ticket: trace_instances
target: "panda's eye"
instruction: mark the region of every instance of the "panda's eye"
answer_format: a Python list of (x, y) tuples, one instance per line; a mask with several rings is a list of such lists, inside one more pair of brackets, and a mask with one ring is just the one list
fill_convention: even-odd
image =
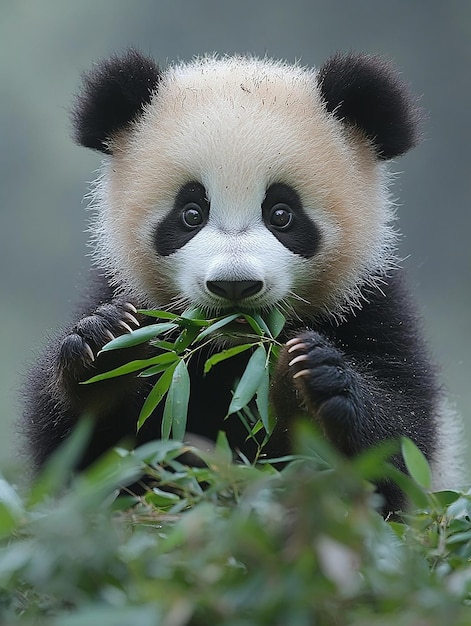
[(275, 182), (267, 188), (265, 197), (262, 203), (262, 219), (267, 229), (282, 245), (295, 254), (309, 259), (316, 254), (321, 242), (321, 234), (314, 219), (315, 210), (306, 211), (299, 194), (293, 186), (282, 182)]
[(194, 228), (200, 226), (204, 220), (203, 211), (199, 204), (195, 202), (190, 202), (183, 207), (182, 214), (183, 221), (185, 225), (190, 228)]
[(284, 203), (277, 203), (272, 207), (270, 211), (269, 218), (270, 225), (279, 230), (284, 230), (288, 228), (292, 222), (293, 216), (290, 206)]

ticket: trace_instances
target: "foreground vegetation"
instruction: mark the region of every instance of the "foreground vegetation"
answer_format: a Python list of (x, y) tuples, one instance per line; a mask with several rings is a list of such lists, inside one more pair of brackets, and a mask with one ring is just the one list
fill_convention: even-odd
[[(21, 495), (10, 482), (0, 480), (0, 624), (47, 624), (53, 626), (99, 626), (268, 625), (272, 626), (355, 625), (470, 625), (471, 611), (467, 605), (471, 588), (471, 495), (452, 492), (432, 494), (427, 490), (428, 471), (419, 452), (406, 440), (402, 446), (413, 479), (396, 477), (407, 491), (416, 512), (399, 521), (384, 521), (373, 508), (379, 504), (368, 480), (391, 472), (385, 460), (392, 450), (383, 447), (350, 463), (339, 457), (309, 429), (300, 425), (296, 455), (280, 471), (267, 461), (255, 467), (240, 462), (236, 465), (222, 435), (213, 454), (197, 453), (207, 464), (192, 468), (179, 461), (183, 446), (173, 441), (158, 441), (131, 452), (118, 448), (78, 478), (70, 479), (70, 468), (89, 434), (90, 426), (85, 420), (28, 493)], [(136, 482), (144, 471), (158, 480), (159, 485), (136, 496), (119, 488)]]
[[(73, 435), (53, 457), (35, 484), (24, 492), (0, 477), (0, 624), (43, 624), (54, 626), (344, 626), (418, 626), (469, 625), (471, 621), (471, 493), (446, 492), (431, 493), (429, 464), (410, 440), (384, 445), (349, 461), (335, 453), (311, 428), (299, 423), (292, 457), (268, 460), (263, 453), (275, 423), (269, 404), (269, 382), (280, 346), (277, 339), (286, 319), (276, 310), (265, 317), (240, 312), (207, 321), (196, 309), (178, 316), (164, 311), (146, 311), (159, 321), (112, 340), (102, 350), (122, 349), (150, 341), (159, 350), (153, 356), (98, 374), (84, 384), (124, 375), (154, 376), (155, 382), (135, 425), (139, 429), (161, 401), (164, 407), (160, 439), (133, 451), (121, 448), (112, 451), (78, 477), (71, 472), (91, 436), (92, 420), (83, 419)], [(190, 387), (187, 362), (219, 333), (237, 335), (235, 344), (211, 354), (204, 364), (205, 371), (244, 351), (252, 351), (245, 370), (236, 384), (227, 415), (236, 413), (259, 448), (254, 466), (241, 453), (237, 459), (222, 433), (211, 453), (182, 445), (178, 440), (185, 436)], [(407, 493), (413, 513), (385, 521), (379, 514), (382, 502), (372, 485), (373, 481), (393, 480)], [(400, 444), (408, 471), (407, 477), (387, 462)]]

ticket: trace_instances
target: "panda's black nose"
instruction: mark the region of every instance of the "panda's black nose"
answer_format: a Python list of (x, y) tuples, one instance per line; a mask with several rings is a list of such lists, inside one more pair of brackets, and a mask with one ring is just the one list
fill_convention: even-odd
[(232, 302), (236, 302), (254, 295), (260, 292), (264, 286), (262, 281), (243, 280), (241, 281), (207, 281), (206, 286), (210, 292), (216, 295)]

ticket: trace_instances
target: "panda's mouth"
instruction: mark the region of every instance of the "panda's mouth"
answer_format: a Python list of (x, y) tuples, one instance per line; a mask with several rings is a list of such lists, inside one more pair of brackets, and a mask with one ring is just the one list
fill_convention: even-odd
[[(259, 311), (255, 309), (252, 310), (239, 309), (231, 311), (225, 311), (226, 315), (236, 315), (238, 316), (225, 327), (225, 331), (229, 333), (229, 334), (234, 333), (234, 334), (247, 336), (253, 334), (253, 329), (252, 324), (257, 322), (253, 318), (259, 315)], [(250, 316), (250, 320), (246, 319)]]
[(234, 323), (246, 325), (248, 325), (248, 322), (246, 318), (241, 316), (239, 317), (237, 317), (234, 321)]

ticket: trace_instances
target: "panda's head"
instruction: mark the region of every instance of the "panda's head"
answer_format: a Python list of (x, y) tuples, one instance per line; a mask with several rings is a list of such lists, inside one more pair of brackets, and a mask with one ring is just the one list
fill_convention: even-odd
[(386, 189), (384, 161), (407, 151), (416, 141), (417, 114), (414, 103), (390, 66), (375, 57), (349, 55), (332, 57), (318, 72), (265, 59), (238, 57), (204, 57), (160, 71), (152, 61), (131, 50), (122, 57), (106, 61), (87, 75), (74, 114), (77, 141), (110, 155), (96, 187), (94, 206), (99, 210), (93, 225), (97, 259), (111, 274), (115, 283), (148, 305), (179, 310), (193, 304), (212, 312), (234, 309), (264, 310), (278, 304), (288, 315), (303, 317), (326, 313), (338, 315), (358, 303), (363, 285), (377, 281), (391, 265), (394, 234), (391, 226), (392, 212)]

